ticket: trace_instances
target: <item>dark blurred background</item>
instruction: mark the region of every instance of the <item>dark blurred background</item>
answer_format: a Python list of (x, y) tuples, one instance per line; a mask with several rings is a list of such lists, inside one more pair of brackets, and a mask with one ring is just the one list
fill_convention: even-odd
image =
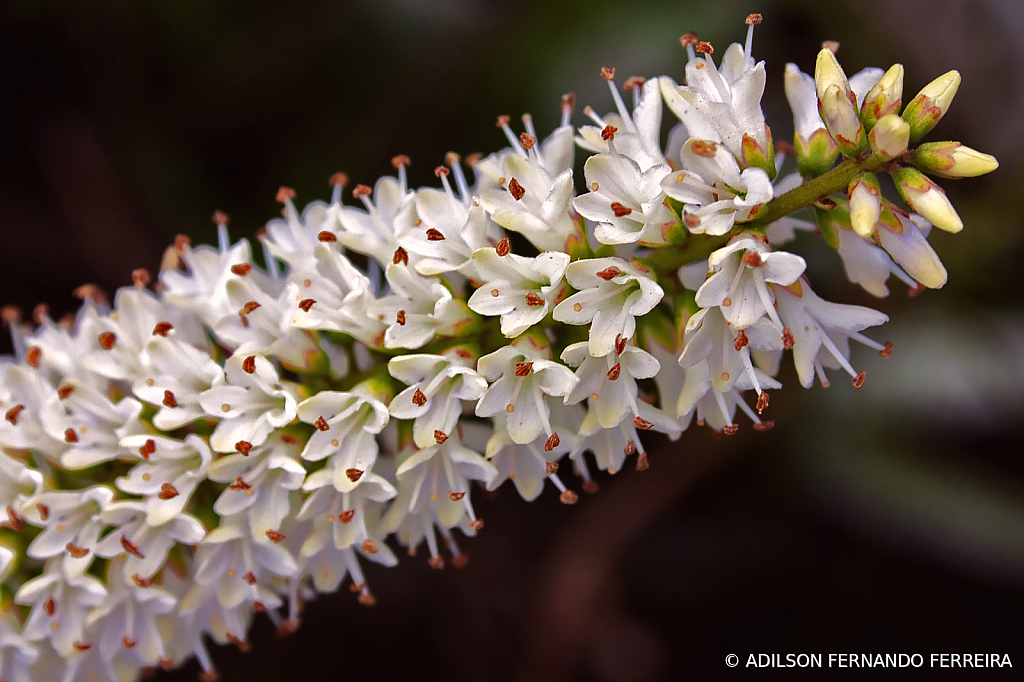
[[(791, 139), (792, 125), (782, 91), (782, 67), (791, 60), (809, 72), (822, 39), (837, 40), (847, 73), (900, 61), (907, 67), (905, 102), (930, 79), (954, 67), (964, 76), (958, 97), (931, 139), (955, 139), (999, 157), (1003, 167), (987, 178), (944, 183), (967, 225), (963, 234), (932, 237), (950, 273), (948, 287), (910, 300), (897, 282), (890, 298), (877, 301), (843, 281), (837, 256), (810, 236), (794, 247), (812, 261), (809, 275), (824, 298), (878, 307), (893, 319), (873, 336), (896, 344), (891, 360), (856, 348), (853, 363), (869, 377), (860, 392), (838, 377), (830, 389), (801, 390), (788, 359), (768, 415), (779, 423), (768, 435), (745, 428), (725, 442), (692, 427), (676, 444), (652, 443), (651, 470), (602, 477), (602, 492), (565, 508), (551, 492), (525, 505), (510, 488), (478, 505), (487, 529), (462, 545), (472, 558), (464, 570), (431, 571), (422, 556), (367, 573), (379, 604), (365, 610), (346, 592), (309, 604), (300, 633), (279, 641), (259, 618), (250, 654), (219, 648), (214, 654), (223, 680), (505, 680), (822, 679), (829, 671), (750, 670), (742, 665), (749, 653), (1008, 652), (1017, 671), (1024, 666), (1024, 478), (1020, 428), (1024, 411), (1024, 316), (1020, 300), (1024, 75), (1024, 6), (1016, 0), (681, 1), (397, 0), (279, 3), (236, 0), (163, 2), (6, 0), (0, 8), (0, 300), (27, 309), (47, 301), (55, 317), (74, 309), (73, 287), (91, 281), (112, 292), (139, 266), (156, 271), (162, 251), (178, 232), (212, 242), (214, 209), (229, 212), (233, 236), (251, 235), (280, 209), (273, 198), (279, 185), (295, 187), (300, 203), (330, 196), (326, 178), (339, 169), (366, 185), (390, 170), (391, 156), (409, 154), (413, 185), (429, 184), (446, 151), (489, 153), (505, 143), (493, 119), (530, 111), (543, 134), (558, 122), (560, 95), (575, 90), (582, 105), (612, 109), (599, 66), (615, 66), (622, 77), (666, 73), (681, 79), (685, 59), (677, 37), (691, 29), (720, 49), (743, 39), (748, 12), (762, 12), (753, 54), (769, 63), (765, 111), (777, 140)], [(870, 679), (997, 679), (1013, 672), (925, 670), (870, 673)], [(193, 664), (159, 680), (194, 679)], [(846, 670), (835, 678), (868, 679), (868, 671)], [(739, 669), (724, 666), (727, 653), (741, 655)]]

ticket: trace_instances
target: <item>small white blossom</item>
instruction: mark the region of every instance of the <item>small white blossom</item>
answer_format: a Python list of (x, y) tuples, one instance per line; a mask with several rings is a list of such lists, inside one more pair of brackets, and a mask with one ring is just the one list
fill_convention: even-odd
[(574, 147), (572, 126), (562, 124), (544, 142), (538, 142), (530, 116), (523, 115), (528, 132), (517, 138), (512, 134), (504, 117), (500, 120), (512, 146), (478, 162), (474, 169), (480, 179), (478, 190), (482, 204), (494, 222), (504, 228), (524, 235), (538, 250), (556, 252), (564, 250), (572, 240), (581, 240), (582, 232), (571, 214), (571, 202), (574, 196), (572, 164)]
[(472, 319), (463, 302), (453, 298), (451, 291), (437, 279), (423, 277), (404, 265), (391, 264), (386, 267), (386, 277), (393, 292), (376, 302), (369, 312), (388, 325), (384, 335), (384, 348), (418, 348), (424, 345), (436, 335), (446, 336), (455, 335)]
[(476, 313), (489, 316), (500, 315), (502, 333), (509, 338), (514, 338), (542, 320), (547, 314), (562, 290), (562, 279), (570, 260), (567, 254), (559, 252), (545, 252), (532, 259), (509, 253), (500, 256), (494, 248), (486, 248), (475, 251), (473, 258), (477, 273), (483, 282), (468, 300), (468, 306)]
[(713, 142), (691, 138), (681, 148), (682, 171), (665, 175), (662, 186), (668, 196), (684, 203), (683, 221), (689, 231), (695, 234), (723, 235), (730, 231), (735, 223), (748, 220), (774, 196), (771, 180), (764, 169), (756, 167), (741, 170), (732, 154), (722, 146)]
[(30, 642), (49, 640), (60, 655), (66, 658), (71, 656), (76, 650), (76, 643), (84, 645), (83, 636), (88, 609), (101, 603), (108, 592), (102, 582), (89, 575), (83, 575), (70, 579), (66, 577), (59, 559), (50, 559), (46, 564), (41, 575), (26, 582), (19, 588), (14, 596), (15, 603), (32, 606), (21, 635)]
[(61, 458), (61, 465), (68, 468), (80, 468), (115, 459), (131, 453), (121, 445), (121, 440), (131, 435), (142, 433), (144, 429), (139, 419), (142, 407), (139, 402), (131, 398), (123, 398), (115, 404), (99, 391), (87, 385), (68, 381), (59, 391), (60, 399), (47, 404), (42, 416), (43, 425), (53, 439), (63, 439), (68, 448)]
[(478, 366), (479, 372), (492, 383), (476, 405), (476, 416), (489, 417), (504, 412), (506, 428), (513, 441), (520, 444), (530, 443), (542, 433), (548, 436), (552, 433), (546, 396), (566, 397), (578, 381), (569, 368), (549, 359), (550, 351), (546, 344), (531, 335), (523, 337), (514, 345), (506, 346), (480, 359)]
[(211, 480), (229, 484), (214, 503), (213, 510), (222, 518), (246, 512), (255, 541), (277, 541), (277, 533), (294, 508), (292, 493), (300, 488), (306, 477), (306, 470), (298, 460), (298, 447), (290, 437), (274, 437), (262, 446), (256, 447), (245, 454), (237, 453), (221, 457), (209, 466), (208, 475)]
[[(380, 398), (385, 397), (366, 384), (361, 384), (349, 392), (322, 391), (299, 404), (297, 414), (301, 421), (315, 425), (316, 431), (309, 439), (301, 454), (302, 459), (317, 461), (330, 457), (328, 467), (311, 475), (304, 486), (308, 490), (331, 482), (339, 492), (349, 492), (357, 485), (363, 475), (371, 470), (377, 457), (378, 449), (375, 436), (384, 428), (389, 418), (388, 409)], [(328, 481), (320, 480), (329, 475)]]
[(338, 234), (338, 239), (346, 248), (370, 256), (383, 265), (392, 262), (400, 246), (399, 242), (405, 233), (413, 229), (416, 216), (415, 195), (406, 187), (405, 166), (408, 160), (397, 156), (394, 161), (398, 169), (398, 178), (387, 176), (379, 178), (371, 193), (368, 187), (357, 193), (366, 210), (348, 206), (340, 207), (339, 218), (342, 228)]
[(441, 355), (410, 354), (396, 357), (389, 361), (388, 368), (390, 375), (409, 386), (393, 398), (389, 406), (390, 415), (398, 419), (413, 419), (413, 434), (417, 447), (428, 447), (434, 443), (434, 431), (449, 433), (454, 429), (462, 410), (462, 401), (477, 401), (487, 388), (487, 381), (472, 368), (473, 355), (462, 346), (444, 351)]
[(199, 483), (206, 479), (207, 469), (212, 459), (212, 454), (206, 441), (194, 434), (188, 434), (183, 441), (158, 436), (132, 436), (122, 440), (122, 445), (139, 452), (142, 460), (131, 469), (126, 476), (116, 480), (117, 487), (124, 492), (144, 498), (147, 514), (146, 520), (149, 525), (160, 526), (181, 514)]
[(153, 425), (162, 430), (171, 430), (182, 427), (206, 415), (199, 401), (200, 394), (211, 387), (223, 385), (225, 381), (223, 368), (205, 352), (174, 338), (157, 338), (150, 343), (149, 352), (152, 365), (152, 374), (134, 383), (133, 392), (140, 400), (159, 407), (153, 418)]
[(199, 398), (200, 404), (207, 414), (220, 420), (210, 437), (210, 444), (216, 452), (230, 452), (239, 451), (239, 443), (254, 446), (262, 444), (273, 430), (289, 424), (296, 416), (297, 403), (291, 389), (280, 382), (277, 372), (271, 363), (264, 357), (234, 355), (225, 362), (226, 385), (215, 386), (203, 392)]
[(497, 475), (487, 485), (488, 490), (497, 489), (505, 480), (512, 480), (521, 497), (528, 502), (536, 499), (542, 491), (545, 479), (550, 479), (557, 489), (563, 493), (567, 501), (575, 500), (574, 493), (566, 493), (566, 488), (558, 476), (557, 461), (578, 447), (579, 439), (576, 434), (566, 429), (553, 431), (551, 437), (542, 435), (530, 443), (520, 444), (511, 439), (504, 423), (506, 417), (499, 413), (495, 418), (495, 429), (486, 446), (485, 457), (497, 468)]
[(95, 486), (78, 491), (44, 492), (34, 496), (26, 510), (25, 518), (30, 524), (44, 528), (25, 551), (28, 556), (40, 560), (63, 556), (63, 569), (68, 580), (84, 575), (95, 556), (94, 551), (104, 525), (99, 514), (113, 499), (114, 491), (105, 486)]
[(613, 351), (617, 340), (631, 338), (636, 330), (635, 318), (651, 311), (663, 297), (664, 291), (654, 280), (647, 269), (635, 262), (628, 263), (619, 258), (596, 258), (573, 262), (566, 271), (567, 281), (579, 291), (558, 304), (552, 313), (555, 320), (575, 325), (590, 324), (589, 350), (591, 354), (600, 357)]
[(794, 283), (807, 267), (803, 258), (786, 252), (773, 252), (770, 246), (751, 233), (743, 233), (733, 238), (728, 245), (712, 253), (709, 259), (709, 268), (713, 273), (696, 293), (696, 304), (702, 308), (719, 307), (728, 323), (737, 330), (749, 327), (766, 315), (781, 332), (782, 325), (774, 308), (774, 295), (769, 284), (789, 285)]
[(660, 363), (651, 354), (622, 340), (614, 352), (600, 358), (589, 355), (587, 342), (581, 342), (567, 346), (560, 358), (570, 366), (577, 367), (576, 376), (579, 381), (565, 399), (565, 404), (576, 404), (588, 398), (602, 428), (614, 428), (629, 414), (637, 417), (638, 411), (636, 379), (644, 379), (656, 376), (660, 369)]
[(195, 545), (207, 534), (201, 523), (191, 515), (182, 513), (159, 526), (152, 526), (147, 523), (147, 507), (145, 501), (118, 501), (108, 504), (101, 514), (101, 519), (105, 524), (115, 526), (96, 546), (95, 551), (98, 556), (109, 558), (127, 554), (123, 569), (126, 579), (149, 580), (162, 566), (172, 545), (176, 542), (188, 545)]
[(849, 362), (849, 339), (853, 339), (878, 351), (885, 356), (891, 352), (891, 346), (884, 346), (858, 333), (868, 327), (883, 324), (889, 319), (886, 315), (865, 307), (830, 303), (818, 298), (805, 280), (788, 287), (780, 288), (778, 302), (780, 315), (792, 334), (794, 362), (801, 384), (808, 389), (812, 384), (816, 373), (822, 385), (827, 386), (829, 382), (825, 377), (823, 366), (840, 367), (850, 374), (857, 388), (863, 383), (864, 373), (855, 371)]

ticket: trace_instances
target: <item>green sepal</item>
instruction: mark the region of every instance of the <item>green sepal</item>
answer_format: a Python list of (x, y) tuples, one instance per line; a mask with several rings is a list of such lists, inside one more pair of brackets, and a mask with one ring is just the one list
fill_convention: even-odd
[(794, 147), (796, 152), (798, 171), (804, 178), (812, 178), (823, 174), (833, 167), (840, 154), (839, 150), (826, 129), (822, 128), (817, 130), (811, 135), (810, 139), (805, 141), (799, 134), (794, 134)]

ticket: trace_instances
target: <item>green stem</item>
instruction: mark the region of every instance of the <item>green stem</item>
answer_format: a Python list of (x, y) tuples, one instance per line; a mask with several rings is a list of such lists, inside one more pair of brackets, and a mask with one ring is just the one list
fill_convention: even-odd
[(847, 159), (827, 172), (768, 202), (760, 214), (752, 221), (736, 224), (731, 232), (715, 237), (704, 235), (688, 235), (684, 243), (678, 246), (667, 246), (657, 249), (642, 260), (660, 275), (668, 274), (682, 266), (705, 259), (713, 252), (726, 244), (734, 235), (747, 230), (758, 230), (781, 218), (813, 204), (820, 199), (839, 192), (845, 192), (854, 177), (863, 172), (877, 172), (893, 161), (866, 154), (856, 158)]
[(846, 192), (853, 178), (861, 172), (876, 172), (891, 161), (866, 154), (856, 158), (847, 159), (827, 172), (802, 184), (769, 202), (755, 219), (737, 226), (746, 229), (763, 227), (802, 208), (809, 206), (820, 199), (839, 192)]

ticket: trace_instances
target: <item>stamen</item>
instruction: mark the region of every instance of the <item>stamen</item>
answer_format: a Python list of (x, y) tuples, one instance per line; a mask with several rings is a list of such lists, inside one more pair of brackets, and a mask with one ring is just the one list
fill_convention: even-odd
[(693, 47), (699, 42), (695, 32), (690, 32), (680, 37), (680, 44), (687, 50), (688, 56), (688, 61), (692, 62), (697, 58)]
[(33, 346), (34, 347), (29, 347), (25, 353), (26, 362), (30, 367), (38, 368), (40, 359), (42, 355), (41, 349)]
[(361, 184), (357, 184), (352, 193), (353, 197), (359, 199), (357, 198), (367, 197), (371, 196), (373, 191), (371, 187)]
[(565, 126), (569, 124), (571, 115), (574, 110), (576, 97), (575, 94), (570, 92), (562, 96), (562, 102), (561, 106), (562, 116), (561, 126)]
[(649, 464), (648, 457), (646, 452), (640, 452), (637, 459), (636, 467), (636, 471), (644, 471), (649, 468)]
[(239, 440), (235, 445), (235, 449), (244, 456), (248, 456), (253, 447), (254, 447), (252, 443), (244, 440)]
[(508, 237), (504, 237), (504, 238), (500, 240), (496, 246), (496, 252), (498, 256), (507, 256), (510, 252), (510, 242)]
[(764, 410), (768, 407), (769, 403), (769, 396), (766, 391), (762, 391), (758, 397), (756, 405), (756, 408), (759, 414), (763, 413)]
[(830, 384), (824, 372), (824, 370), (819, 360), (816, 358), (814, 361), (814, 368), (820, 383), (823, 388), (828, 388)]
[(138, 451), (140, 455), (144, 460), (148, 460), (150, 456), (156, 451), (156, 445), (154, 439), (147, 439), (144, 444), (140, 447)]
[(705, 59), (714, 54), (714, 48), (709, 42), (701, 41), (696, 44), (695, 49), (696, 51), (705, 55)]
[(356, 482), (360, 479), (364, 472), (365, 471), (355, 468), (349, 468), (345, 470), (346, 477), (352, 482)]
[(116, 342), (116, 334), (109, 332), (103, 332), (98, 336), (98, 340), (101, 347), (106, 350), (111, 350), (114, 346)]
[(428, 241), (441, 241), (445, 239), (444, 235), (438, 230), (434, 228), (429, 228), (426, 230), (426, 234)]
[(609, 369), (606, 374), (608, 380), (613, 381), (617, 380), (619, 378), (621, 370), (621, 363), (617, 363)]
[(158, 496), (159, 499), (164, 500), (169, 500), (176, 497), (180, 494), (173, 485), (169, 483), (163, 483), (161, 486), (161, 490)]
[(707, 158), (714, 158), (717, 152), (717, 144), (711, 141), (697, 140), (690, 146), (697, 155)]
[(733, 423), (723, 426), (722, 433), (727, 436), (735, 435), (738, 431), (738, 424)]
[(325, 230), (318, 232), (318, 240), (322, 243), (329, 243), (337, 241), (337, 236), (332, 232)]
[(19, 415), (25, 408), (24, 404), (19, 404), (12, 408), (7, 411), (5, 415), (5, 419), (13, 425), (17, 425)]
[(880, 357), (887, 358), (892, 355), (893, 344), (890, 342), (886, 342), (883, 349), (879, 353)]
[(633, 424), (638, 428), (644, 430), (649, 430), (655, 427), (653, 423), (640, 417), (641, 416), (635, 416), (633, 420)]
[[(545, 443), (544, 448), (545, 452), (551, 452), (554, 448), (559, 446), (560, 442), (560, 439), (557, 432), (553, 432), (548, 438)], [(557, 472), (557, 464), (555, 469)], [(549, 476), (552, 472), (549, 472)]]
[(578, 501), (578, 494), (571, 490), (567, 489), (561, 493), (560, 497), (560, 501), (565, 504), (569, 505), (574, 504)]
[(406, 323), (406, 314), (405, 310), (399, 310), (396, 315), (396, 323), (403, 327)]
[(508, 190), (516, 201), (520, 201), (526, 193), (525, 189), (518, 183), (514, 177), (510, 179), (508, 186)]
[(632, 213), (632, 209), (625, 206), (619, 202), (612, 202), (611, 207), (613, 212), (616, 217), (623, 217), (628, 215)]
[(533, 307), (539, 307), (543, 306), (545, 302), (543, 298), (539, 295), (534, 292), (529, 292), (524, 296), (528, 306)]
[(515, 366), (515, 376), (520, 377), (524, 377), (529, 375), (532, 370), (533, 362), (517, 362)]
[(86, 549), (76, 545), (71, 542), (66, 544), (65, 549), (72, 557), (77, 558), (82, 558), (86, 556), (90, 551)]
[(279, 543), (285, 539), (286, 539), (286, 535), (275, 530), (267, 530), (265, 533), (270, 540), (275, 543)]
[(840, 46), (839, 42), (832, 40), (827, 40), (822, 42), (822, 48), (829, 50), (835, 54), (838, 50)]
[(174, 408), (179, 407), (173, 392), (169, 390), (164, 390), (164, 397), (162, 403), (165, 406), (169, 408)]
[(324, 432), (328, 431), (330, 429), (330, 425), (328, 423), (322, 415), (319, 415), (314, 424), (314, 425), (319, 431)]
[(249, 374), (254, 374), (256, 370), (256, 360), (255, 356), (247, 356), (242, 363), (242, 370)]
[(744, 53), (747, 59), (752, 59), (752, 46), (754, 26), (760, 24), (762, 21), (762, 14), (749, 14), (745, 21), (748, 26)]
[(417, 387), (412, 397), (412, 402), (417, 406), (423, 406), (427, 401), (425, 394)]
[(866, 375), (864, 371), (860, 371), (853, 379), (852, 382), (853, 386), (858, 389), (862, 387), (864, 383)]
[(407, 251), (403, 247), (399, 246), (394, 253), (393, 258), (393, 264), (396, 265), (400, 264), (404, 265), (408, 265), (409, 259)]
[(342, 199), (342, 190), (349, 184), (349, 178), (345, 172), (336, 172), (329, 177), (329, 184), (332, 188), (332, 193), (331, 204), (340, 204)]
[(442, 431), (435, 429), (433, 434), (436, 444), (442, 444), (448, 440), (449, 436)]
[(741, 351), (745, 347), (750, 343), (748, 338), (743, 330), (739, 330), (734, 340), (734, 347), (737, 352)]
[(151, 282), (151, 274), (144, 268), (134, 269), (131, 276), (135, 287), (141, 289), (146, 287)]
[(311, 308), (316, 302), (316, 300), (311, 298), (307, 298), (300, 301), (298, 307), (305, 312), (309, 312)]

